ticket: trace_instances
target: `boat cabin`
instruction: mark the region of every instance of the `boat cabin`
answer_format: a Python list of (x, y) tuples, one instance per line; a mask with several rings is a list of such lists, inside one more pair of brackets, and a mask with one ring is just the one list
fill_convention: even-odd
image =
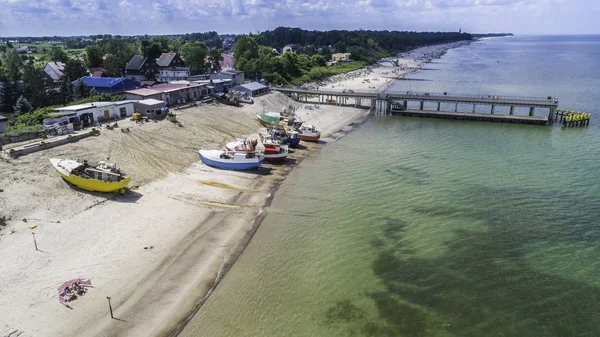
[(317, 131), (315, 127), (316, 126), (308, 125), (302, 125), (302, 127), (301, 131), (304, 133), (316, 133)]

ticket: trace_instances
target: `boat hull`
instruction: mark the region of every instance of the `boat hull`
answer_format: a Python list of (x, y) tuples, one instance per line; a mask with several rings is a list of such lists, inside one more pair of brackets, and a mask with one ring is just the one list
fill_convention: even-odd
[(125, 189), (129, 183), (132, 177), (126, 176), (123, 180), (115, 182), (107, 182), (94, 179), (87, 179), (74, 175), (70, 174), (63, 169), (58, 166), (59, 160), (51, 160), (52, 164), (62, 177), (66, 181), (80, 188), (88, 191), (97, 192), (115, 192), (120, 191)]
[[(242, 162), (235, 162), (232, 160), (221, 159), (215, 158), (214, 154), (207, 151), (199, 151), (199, 156), (201, 160), (205, 165), (221, 169), (230, 170), (250, 170), (258, 168), (262, 163), (264, 159), (262, 157)], [(220, 153), (222, 151), (216, 151)]]
[(299, 136), (302, 141), (312, 142), (316, 142), (320, 139), (320, 135), (304, 135), (300, 134)]
[(265, 152), (264, 159), (267, 162), (281, 162), (285, 161), (288, 155), (287, 151), (283, 153), (266, 154)]
[(299, 138), (293, 138), (287, 137), (287, 141), (290, 147), (295, 147), (299, 145), (301, 139)]

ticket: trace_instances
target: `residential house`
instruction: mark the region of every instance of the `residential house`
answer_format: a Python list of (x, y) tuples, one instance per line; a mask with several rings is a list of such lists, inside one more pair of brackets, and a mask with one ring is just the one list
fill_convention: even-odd
[(3, 133), (6, 129), (8, 125), (8, 118), (4, 116), (0, 115), (0, 133)]
[[(96, 77), (82, 77), (81, 79), (85, 85), (87, 85), (90, 89), (93, 88), (100, 94), (107, 94), (111, 95), (120, 94), (127, 90), (138, 88), (141, 86), (140, 82), (124, 78)], [(78, 80), (72, 82), (72, 86), (77, 86)]]
[(210, 77), (212, 79), (231, 79), (232, 81), (232, 85), (239, 85), (243, 83), (244, 83), (244, 73), (243, 71), (231, 70), (226, 70), (218, 73), (211, 74)]
[(350, 56), (351, 58), (351, 53), (334, 53), (336, 54), (332, 54), (332, 58), (331, 61), (342, 62), (347, 62), (351, 61)]
[(175, 104), (180, 104), (198, 100), (211, 93), (205, 84), (200, 84), (182, 80), (183, 83), (179, 83), (159, 84), (155, 85), (150, 88), (146, 88), (124, 91), (124, 98), (131, 100), (136, 100), (155, 99), (165, 101), (167, 106)]
[(81, 122), (85, 128), (92, 125), (96, 122), (101, 122), (130, 117), (134, 112), (134, 101), (117, 101), (115, 102), (96, 102), (74, 105), (56, 109), (56, 117), (46, 119), (43, 121), (44, 125), (50, 125), (55, 123), (64, 124)]
[(55, 83), (59, 83), (64, 75), (64, 70), (65, 64), (61, 62), (56, 62), (52, 61), (47, 63), (44, 68), (44, 71), (48, 78), (54, 82)]
[(185, 66), (183, 60), (175, 53), (163, 53), (157, 61), (158, 69), (159, 73), (156, 77), (156, 80), (162, 82), (168, 82), (178, 80), (185, 80), (189, 75), (189, 68)]
[(269, 92), (269, 88), (266, 86), (258, 82), (252, 82), (250, 83), (242, 84), (234, 87), (230, 90), (238, 92), (244, 96), (252, 97), (256, 97), (262, 95), (263, 95)]
[(141, 81), (146, 81), (154, 79), (158, 71), (158, 67), (157, 62), (141, 55), (134, 55), (130, 61), (127, 65), (125, 69), (126, 77), (134, 80)]

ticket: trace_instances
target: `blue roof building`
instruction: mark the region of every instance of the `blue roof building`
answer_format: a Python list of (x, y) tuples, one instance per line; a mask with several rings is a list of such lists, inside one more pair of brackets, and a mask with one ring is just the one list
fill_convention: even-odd
[[(135, 89), (139, 88), (142, 84), (138, 81), (124, 78), (95, 77), (94, 77), (82, 77), (81, 79), (90, 89), (93, 88), (100, 94), (110, 94), (110, 95), (123, 93), (123, 91)], [(78, 80), (72, 82), (72, 86), (77, 86)]]

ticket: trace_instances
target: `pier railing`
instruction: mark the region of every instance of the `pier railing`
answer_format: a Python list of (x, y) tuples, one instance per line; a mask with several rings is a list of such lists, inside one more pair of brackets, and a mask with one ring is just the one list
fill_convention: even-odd
[(494, 95), (472, 94), (453, 93), (443, 92), (425, 92), (403, 91), (383, 91), (371, 89), (363, 90), (357, 90), (337, 88), (320, 87), (316, 88), (307, 88), (287, 86), (281, 87), (274, 87), (273, 90), (279, 90), (285, 92), (293, 92), (311, 95), (329, 95), (352, 96), (360, 96), (366, 98), (379, 98), (419, 100), (460, 101), (479, 103), (477, 102), (492, 104), (507, 104), (511, 103), (522, 104), (530, 104), (548, 106), (553, 106), (557, 105), (553, 97), (513, 96), (515, 95)]
[(276, 90), (281, 89), (287, 91), (309, 92), (317, 94), (322, 93), (350, 94), (355, 93), (355, 94), (379, 96), (379, 94), (394, 96), (426, 97), (459, 98), (469, 99), (502, 100), (520, 101), (543, 102), (553, 102), (554, 98), (529, 96), (498, 95), (471, 94), (440, 92), (391, 91), (384, 91), (369, 89), (354, 90), (350, 89), (319, 87), (318, 89), (314, 88), (306, 88), (290, 86), (274, 87), (271, 89)]

